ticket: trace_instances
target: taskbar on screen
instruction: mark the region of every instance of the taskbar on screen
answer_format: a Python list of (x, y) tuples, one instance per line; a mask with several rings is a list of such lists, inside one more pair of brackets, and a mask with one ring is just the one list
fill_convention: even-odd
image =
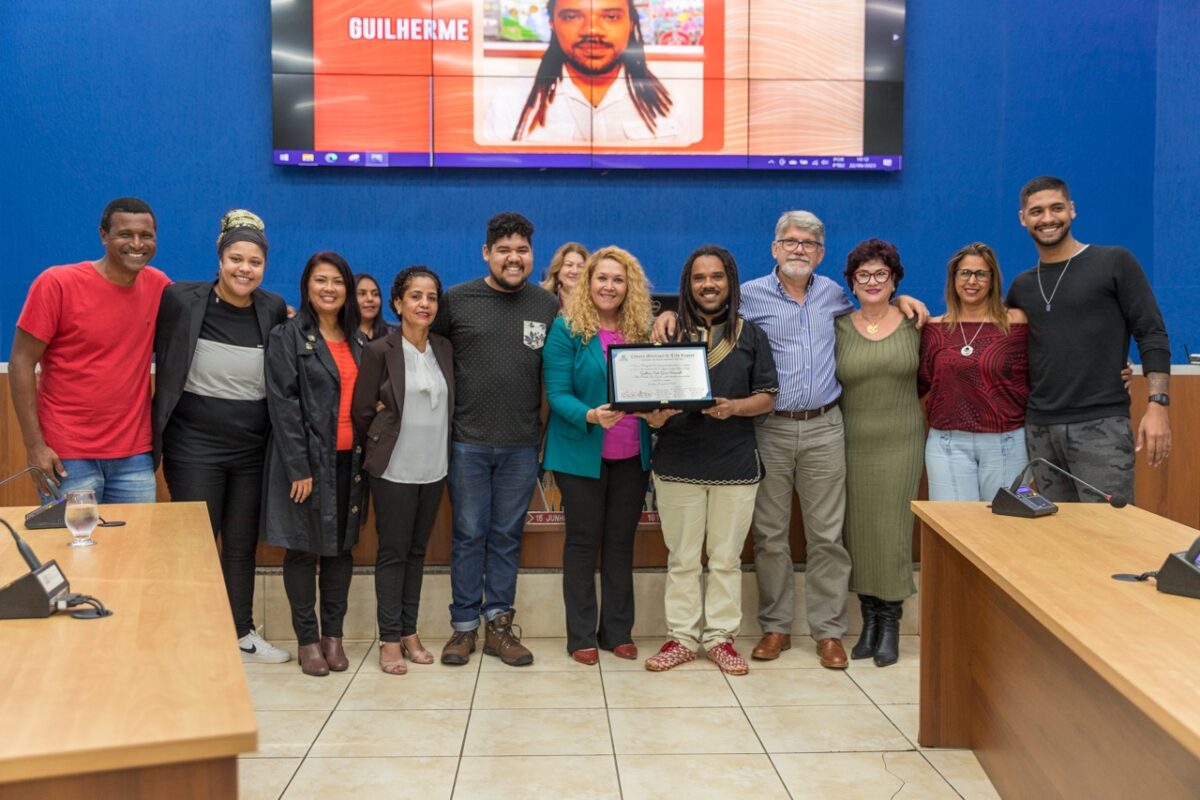
[(818, 156), (804, 155), (728, 155), (698, 154), (538, 153), (531, 152), (453, 153), (353, 151), (273, 150), (273, 163), (284, 166), (323, 167), (486, 167), (513, 168), (660, 169), (727, 169), (833, 171), (839, 170), (891, 172), (901, 170), (901, 155)]

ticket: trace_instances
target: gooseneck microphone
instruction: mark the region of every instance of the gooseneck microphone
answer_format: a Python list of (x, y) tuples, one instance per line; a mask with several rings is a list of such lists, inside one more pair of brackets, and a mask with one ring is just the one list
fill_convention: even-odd
[(1036, 458), (1031, 460), (1011, 488), (1016, 491), (1025, 475), (1034, 464), (1040, 463), (1054, 470), (1071, 479), (1077, 484), (1089, 490), (1106, 501), (1115, 508), (1122, 508), (1128, 505), (1128, 500), (1120, 495), (1107, 493), (1043, 458)]
[(1001, 487), (997, 492), (990, 507), (994, 514), (1029, 518), (1045, 516), (1057, 513), (1058, 507), (1053, 502), (1023, 484), (1031, 468), (1039, 463), (1069, 478), (1074, 482), (1107, 501), (1113, 508), (1122, 508), (1128, 504), (1128, 500), (1120, 495), (1110, 494), (1103, 491), (1043, 458), (1033, 458), (1017, 475), (1010, 487)]
[(7, 527), (11, 534), (22, 557), (28, 566), (31, 572), (35, 572), (43, 565), (29, 546), (19, 535), (15, 529), (6, 520), (0, 519), (0, 523)]

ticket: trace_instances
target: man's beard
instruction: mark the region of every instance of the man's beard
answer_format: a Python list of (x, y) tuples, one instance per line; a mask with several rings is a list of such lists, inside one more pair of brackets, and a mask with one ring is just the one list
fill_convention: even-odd
[(790, 278), (797, 279), (801, 279), (809, 277), (815, 270), (816, 266), (811, 261), (807, 262), (785, 260), (780, 267), (781, 271)]
[(1031, 236), (1038, 245), (1045, 247), (1052, 247), (1056, 246), (1066, 239), (1070, 233), (1071, 227), (1070, 221), (1066, 221), (1059, 229), (1057, 238), (1053, 240), (1043, 240), (1037, 231), (1036, 226), (1030, 230)]
[(529, 275), (523, 272), (522, 276), (514, 282), (507, 278), (504, 274), (504, 270), (502, 268), (499, 274), (492, 273), (492, 277), (496, 284), (505, 290), (514, 291), (521, 289), (528, 281)]
[(622, 56), (624, 51), (618, 52), (610, 43), (600, 40), (594, 40), (590, 42), (585, 41), (575, 46), (582, 49), (589, 44), (595, 45), (599, 44), (608, 46), (613, 52), (612, 58), (601, 67), (594, 67), (575, 58), (572, 51), (566, 51), (564, 54), (569, 65), (581, 74), (590, 77), (594, 77), (607, 74), (620, 66)]

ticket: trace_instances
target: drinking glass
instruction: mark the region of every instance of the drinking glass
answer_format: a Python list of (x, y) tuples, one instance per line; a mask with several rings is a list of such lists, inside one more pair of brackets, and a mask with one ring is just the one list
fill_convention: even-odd
[(94, 490), (72, 490), (67, 493), (65, 509), (65, 522), (73, 537), (70, 546), (75, 547), (88, 547), (94, 545), (95, 541), (90, 537), (99, 520), (98, 508)]

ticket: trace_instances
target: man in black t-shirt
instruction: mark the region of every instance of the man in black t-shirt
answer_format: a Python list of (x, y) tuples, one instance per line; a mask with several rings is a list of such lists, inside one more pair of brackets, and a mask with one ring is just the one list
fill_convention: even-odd
[(487, 623), (484, 651), (513, 666), (532, 664), (533, 656), (512, 630), (516, 584), (525, 517), (535, 486), (542, 429), (542, 346), (559, 307), (555, 296), (527, 280), (532, 270), (532, 224), (520, 214), (505, 211), (489, 220), (483, 254), (489, 272), (485, 277), (450, 288), (441, 302), (433, 331), (449, 338), (454, 350), (455, 401), (448, 483), (453, 512), (451, 565), (452, 601), (450, 609), (453, 632), (440, 657), (444, 664), (465, 665), (474, 651), (481, 613)]
[[(1031, 385), (1025, 428), (1030, 458), (1042, 458), (1105, 491), (1133, 501), (1135, 452), (1146, 449), (1150, 467), (1164, 462), (1170, 450), (1169, 395), (1170, 348), (1163, 320), (1147, 278), (1135, 257), (1125, 248), (1082, 244), (1070, 234), (1075, 208), (1065, 181), (1044, 175), (1028, 182), (1021, 191), (1020, 221), (1033, 238), (1039, 257), (1037, 266), (1015, 277), (1007, 297), (1008, 305), (1025, 311), (1029, 321), (1029, 369)], [(1119, 376), (1128, 356), (1131, 335), (1136, 340), (1149, 387), (1149, 403), (1138, 427), (1136, 447), (1130, 425), (1130, 401)], [(1038, 465), (1034, 473), (1041, 492), (1054, 501), (1100, 500), (1064, 476)]]
[[(669, 555), (665, 599), (669, 640), (645, 662), (647, 669), (660, 672), (694, 659), (699, 646), (725, 674), (746, 675), (749, 666), (732, 644), (741, 622), (741, 553), (751, 522), (763, 467), (757, 448), (754, 418), (771, 411), (779, 387), (769, 340), (757, 326), (739, 316), (739, 281), (734, 257), (722, 247), (704, 246), (690, 255), (680, 283), (679, 338), (707, 343), (711, 386), (716, 405), (701, 412), (679, 413), (664, 421), (653, 415), (645, 416), (652, 426), (662, 422), (652, 459), (656, 498)], [(708, 578), (702, 600), (701, 592), (701, 550), (708, 552)]]

